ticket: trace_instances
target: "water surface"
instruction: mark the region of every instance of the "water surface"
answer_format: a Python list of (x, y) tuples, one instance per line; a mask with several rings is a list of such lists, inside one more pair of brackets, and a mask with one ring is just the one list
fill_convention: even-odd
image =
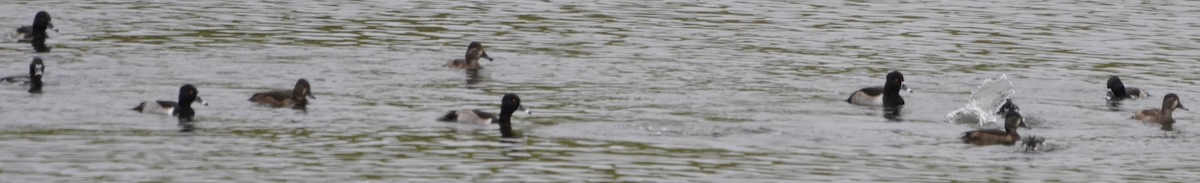
[[(490, 1), (460, 2), (426, 1), (16, 1), (0, 5), (0, 28), (29, 24), (37, 10), (49, 11), (60, 33), (51, 33), (50, 53), (34, 53), (29, 45), (11, 40), (0, 43), (0, 75), (22, 75), (35, 55), (47, 60), (45, 94), (28, 94), (23, 86), (7, 85), (0, 89), (0, 176), (5, 182), (270, 181), (490, 182), (629, 181), (647, 182), (884, 181), (907, 182), (932, 181), (1197, 181), (1195, 112), (1177, 112), (1174, 132), (1127, 119), (1135, 110), (1160, 106), (1162, 95), (1177, 92), (1185, 106), (1200, 105), (1197, 71), (1200, 2), (960, 1), (624, 1)], [(966, 145), (957, 140), (962, 132), (990, 126), (947, 122), (946, 114), (963, 107), (983, 81), (1005, 74), (1013, 84), (1015, 100), (1034, 128), (1020, 133), (1045, 137), (1056, 149), (1026, 154), (1019, 147)], [(534, 115), (516, 114), (514, 127), (523, 137), (518, 144), (501, 143), (497, 127), (438, 123), (434, 119), (447, 111), (462, 108), (496, 110), (504, 93), (518, 93)], [(885, 74), (899, 69), (915, 92), (902, 94), (907, 102), (896, 121), (885, 119), (881, 108), (847, 105), (845, 98), (859, 88), (882, 85)], [(194, 132), (184, 132), (173, 117), (142, 114), (128, 110), (142, 100), (175, 100), (179, 85), (194, 83), (210, 106), (198, 107)], [(305, 112), (251, 105), (246, 99), (254, 92), (290, 88), (298, 78), (308, 78), (317, 97)], [(1128, 101), (1113, 109), (1104, 103), (1104, 84), (1109, 75), (1120, 75), (1126, 85), (1150, 90), (1153, 99)], [(482, 63), (486, 69), (473, 73), (445, 69), (445, 60), (461, 58), (469, 41), (483, 42), (494, 61)]]

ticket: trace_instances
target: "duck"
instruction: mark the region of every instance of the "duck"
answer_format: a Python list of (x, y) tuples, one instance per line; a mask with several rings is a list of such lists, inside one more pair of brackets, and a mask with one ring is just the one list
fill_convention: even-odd
[(46, 31), (48, 28), (58, 33), (58, 31), (51, 22), (51, 18), (48, 12), (40, 11), (35, 15), (35, 19), (32, 26), (22, 26), (16, 29), (18, 39), (19, 37), (19, 42), (29, 42), (37, 38), (48, 38)]
[(316, 99), (311, 91), (309, 82), (305, 79), (301, 78), (296, 83), (292, 90), (281, 90), (257, 93), (253, 94), (249, 99), (249, 101), (276, 108), (283, 107), (304, 108), (308, 103), (308, 99)]
[[(450, 122), (472, 124), (498, 124), (501, 118), (497, 118), (496, 114), (486, 112), (478, 110), (456, 110), (454, 111), (446, 112), (445, 116), (438, 118), (439, 122)], [(518, 99), (515, 93), (510, 97), (516, 99), (517, 103), (517, 110), (523, 111), (527, 114), (534, 114), (521, 104), (519, 97)], [(500, 113), (504, 114), (504, 102), (509, 100), (509, 95), (505, 94), (503, 99), (500, 103)]]
[(512, 116), (512, 112), (519, 110), (527, 114), (533, 114), (533, 112), (529, 112), (529, 110), (521, 104), (521, 98), (515, 94), (504, 94), (504, 98), (500, 102), (500, 115), (498, 118), (495, 114), (477, 110), (457, 110), (448, 112), (441, 118), (437, 118), (442, 122), (450, 122), (472, 124), (500, 124)]
[(40, 93), (42, 89), (43, 84), (42, 80), (42, 76), (44, 72), (45, 67), (43, 61), (40, 57), (35, 57), (31, 63), (29, 67), (29, 74), (26, 76), (12, 76), (8, 77), (0, 78), (0, 82), (13, 83), (18, 83), (24, 85), (30, 85), (30, 90), (27, 90), (31, 93)]
[(1111, 89), (1107, 94), (1107, 99), (1111, 101), (1115, 101), (1127, 99), (1137, 99), (1149, 97), (1150, 95), (1149, 93), (1137, 88), (1129, 87), (1125, 87), (1121, 81), (1118, 76), (1111, 76), (1107, 83), (1107, 88)]
[(487, 55), (481, 43), (477, 42), (471, 42), (469, 46), (465, 55), (465, 59), (456, 59), (448, 61), (446, 65), (447, 67), (455, 69), (460, 69), (475, 70), (484, 68), (478, 62), (480, 58), (485, 58), (491, 61), (494, 59)]
[(845, 100), (849, 103), (860, 105), (872, 105), (895, 106), (904, 105), (905, 103), (899, 93), (901, 90), (905, 90), (911, 93), (912, 91), (903, 83), (904, 81), (903, 75), (898, 71), (894, 71), (887, 74), (885, 85), (881, 87), (871, 87), (863, 88), (852, 93), (850, 97)]
[(1018, 141), (1022, 140), (1017, 131), (1017, 127), (1023, 127), (1028, 129), (1032, 129), (1024, 123), (1024, 120), (1020, 113), (1015, 111), (1008, 111), (1005, 115), (1005, 125), (1004, 130), (992, 129), (978, 130), (965, 132), (961, 138), (964, 143), (973, 144), (982, 146), (987, 145), (1003, 144), (1004, 145), (1013, 145)]
[(1022, 142), (1022, 143), (1025, 147), (1025, 151), (1028, 152), (1035, 152), (1043, 148), (1045, 144), (1045, 138), (1041, 137), (1033, 136), (1032, 136), (1025, 138)]
[(185, 84), (180, 88), (179, 93), (178, 102), (161, 100), (157, 101), (148, 101), (140, 103), (132, 110), (144, 113), (155, 113), (176, 116), (180, 118), (190, 118), (194, 116), (194, 111), (191, 106), (194, 102), (198, 102), (206, 106), (208, 105), (199, 95), (197, 88), (189, 84)]
[(1170, 93), (1164, 96), (1162, 108), (1152, 108), (1134, 112), (1136, 113), (1130, 118), (1145, 122), (1166, 125), (1172, 125), (1175, 121), (1172, 116), (1172, 112), (1176, 109), (1190, 110), (1181, 104), (1177, 95), (1173, 93)]
[(1005, 103), (1001, 105), (997, 112), (995, 113), (998, 115), (1005, 114), (1010, 111), (1015, 111), (1019, 112), (1019, 107), (1015, 104), (1013, 103), (1011, 98), (1007, 99), (1006, 99)]

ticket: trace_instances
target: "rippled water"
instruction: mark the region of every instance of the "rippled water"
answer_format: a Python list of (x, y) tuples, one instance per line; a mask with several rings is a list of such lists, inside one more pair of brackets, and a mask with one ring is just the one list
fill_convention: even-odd
[[(0, 177), (4, 182), (277, 181), (555, 182), (560, 181), (714, 182), (771, 181), (989, 181), (1032, 180), (1078, 182), (1103, 181), (1185, 181), (1198, 179), (1196, 113), (1177, 111), (1174, 132), (1128, 119), (1134, 110), (1159, 106), (1163, 95), (1177, 92), (1185, 106), (1198, 105), (1196, 83), (1200, 78), (1197, 2), (1183, 1), (684, 1), (275, 1), (16, 1), (0, 4), (0, 28), (30, 24), (37, 10), (49, 11), (60, 33), (50, 33), (50, 53), (34, 53), (30, 45), (11, 39), (0, 44), (0, 75), (22, 75), (35, 55), (47, 60), (45, 94), (28, 94), (23, 86), (7, 85), (0, 87)], [(1014, 83), (1016, 101), (1034, 129), (1020, 132), (1047, 138), (1054, 150), (1027, 154), (1020, 147), (964, 145), (956, 138), (979, 125), (946, 122), (945, 114), (965, 106), (973, 90), (985, 80), (1004, 74)], [(498, 127), (439, 123), (434, 120), (446, 111), (462, 108), (495, 110), (503, 93), (518, 93), (534, 115), (516, 114), (514, 127), (523, 137), (519, 143), (500, 143)], [(902, 94), (907, 102), (897, 123), (884, 118), (880, 108), (850, 105), (843, 101), (855, 89), (883, 84), (883, 76), (890, 70), (904, 71), (907, 84), (918, 92)], [(128, 110), (141, 100), (173, 100), (181, 84), (195, 84), (210, 106), (198, 108), (194, 132), (182, 132), (173, 117), (142, 114)], [(246, 101), (252, 92), (290, 88), (297, 78), (308, 78), (317, 97), (306, 113), (256, 106)], [(461, 57), (469, 41), (482, 41), (494, 60), (478, 73), (444, 69), (445, 60)], [(1116, 108), (1104, 104), (1105, 81), (1111, 75), (1120, 75), (1127, 86), (1150, 90), (1153, 99), (1124, 102)]]

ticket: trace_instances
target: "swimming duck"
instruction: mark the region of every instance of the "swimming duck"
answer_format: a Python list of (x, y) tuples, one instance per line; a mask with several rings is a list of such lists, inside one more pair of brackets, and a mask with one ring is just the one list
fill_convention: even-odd
[(1031, 136), (1026, 138), (1022, 141), (1022, 143), (1025, 147), (1025, 151), (1028, 152), (1037, 151), (1041, 149), (1044, 146), (1045, 138), (1035, 136)]
[(485, 58), (489, 60), (489, 61), (493, 61), (493, 58), (489, 57), (485, 51), (483, 46), (478, 42), (471, 42), (465, 55), (465, 59), (457, 59), (449, 61), (445, 66), (456, 69), (466, 69), (470, 70), (481, 69), (483, 68), (478, 61), (481, 58)]
[(904, 105), (905, 103), (901, 96), (899, 95), (899, 91), (906, 90), (911, 93), (911, 91), (907, 86), (903, 84), (904, 80), (903, 75), (897, 71), (893, 71), (886, 76), (886, 81), (884, 87), (871, 87), (863, 88), (853, 93), (846, 101), (849, 103), (860, 105), (876, 105), (893, 106)]
[(58, 31), (51, 22), (51, 17), (46, 11), (40, 11), (35, 15), (35, 19), (32, 26), (22, 26), (17, 29), (17, 34), (20, 42), (28, 42), (36, 38), (48, 38), (46, 31), (47, 29), (51, 29), (56, 32)]
[(310, 84), (304, 79), (299, 79), (292, 90), (281, 90), (258, 93), (253, 94), (249, 101), (273, 107), (283, 107), (304, 108), (308, 103), (307, 98), (315, 99), (315, 96), (311, 93)]
[(1017, 132), (1018, 127), (1030, 128), (1025, 123), (1019, 112), (1013, 111), (1008, 111), (1005, 116), (1005, 128), (1003, 131), (995, 129), (978, 130), (965, 132), (961, 139), (966, 143), (978, 145), (992, 145), (997, 144), (1012, 145), (1021, 140), (1021, 138)]
[(194, 102), (199, 102), (207, 106), (207, 103), (201, 99), (196, 88), (190, 84), (186, 84), (180, 88), (179, 93), (178, 102), (170, 101), (149, 101), (140, 103), (137, 107), (133, 108), (134, 111), (145, 113), (156, 113), (177, 116), (181, 118), (190, 118), (194, 116), (194, 111), (190, 105)]
[(1118, 76), (1111, 76), (1107, 83), (1107, 88), (1111, 89), (1109, 90), (1106, 98), (1109, 100), (1139, 99), (1151, 96), (1146, 92), (1140, 89), (1131, 87), (1125, 87), (1121, 81)]
[(997, 114), (1005, 114), (1010, 111), (1014, 111), (1019, 112), (1019, 107), (1012, 102), (1011, 97), (1010, 99), (1006, 99), (1005, 103), (1000, 107), (996, 113)]
[(12, 76), (8, 77), (0, 78), (0, 81), (4, 82), (26, 84), (30, 85), (31, 89), (28, 92), (35, 93), (40, 93), (43, 85), (42, 78), (43, 73), (45, 67), (43, 61), (40, 57), (35, 57), (31, 63), (29, 67), (29, 72), (28, 76)]
[[(478, 110), (461, 109), (459, 110), (450, 111), (446, 114), (437, 120), (447, 122), (455, 122), (473, 124), (494, 124), (499, 123), (501, 119), (494, 114)], [(520, 105), (519, 100), (515, 94), (505, 94), (503, 101), (502, 99), (501, 113), (503, 114), (506, 106), (505, 102), (509, 102), (509, 95), (516, 101), (516, 110), (521, 110), (528, 114), (532, 113), (522, 105)]]
[(1175, 121), (1172, 116), (1172, 112), (1176, 109), (1190, 110), (1182, 105), (1178, 96), (1174, 93), (1170, 93), (1164, 96), (1162, 108), (1155, 108), (1147, 109), (1135, 112), (1131, 119), (1135, 119), (1151, 123), (1156, 123), (1166, 125), (1172, 125)]

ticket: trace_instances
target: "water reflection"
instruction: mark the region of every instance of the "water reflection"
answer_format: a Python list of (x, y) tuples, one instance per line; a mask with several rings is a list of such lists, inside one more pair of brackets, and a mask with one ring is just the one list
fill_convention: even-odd
[(52, 49), (51, 48), (45, 45), (46, 38), (42, 37), (38, 37), (40, 38), (35, 38), (31, 41), (30, 42), (35, 51), (41, 53), (48, 52)]
[(1120, 111), (1121, 100), (1107, 100), (1106, 102), (1106, 106), (1107, 106), (1109, 111)]
[(883, 109), (883, 117), (888, 120), (894, 122), (900, 122), (904, 119), (901, 119), (901, 113), (903, 106), (904, 105), (897, 105), (893, 106), (884, 106)]
[(471, 85), (479, 83), (483, 81), (484, 79), (481, 75), (479, 69), (469, 69), (465, 71), (466, 77), (467, 77), (466, 82), (467, 85)]
[(187, 117), (180, 116), (178, 119), (178, 123), (177, 124), (180, 128), (179, 132), (183, 132), (187, 133), (188, 132), (192, 132), (195, 130), (195, 126), (193, 118), (189, 116)]
[(307, 114), (307, 103), (303, 104), (297, 104), (293, 106), (292, 107), (293, 110), (297, 110), (298, 111), (302, 114)]
[(1173, 121), (1172, 123), (1168, 123), (1162, 124), (1160, 129), (1164, 131), (1172, 131), (1174, 130), (1173, 125)]

